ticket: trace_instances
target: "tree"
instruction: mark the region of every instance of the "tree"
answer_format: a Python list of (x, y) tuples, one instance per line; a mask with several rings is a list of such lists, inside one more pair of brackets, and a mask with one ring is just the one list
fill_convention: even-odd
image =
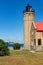
[(8, 48), (6, 42), (4, 42), (1, 38), (0, 40), (0, 56), (10, 55), (9, 49)]
[(14, 43), (13, 45), (13, 49), (16, 50), (16, 49), (20, 49), (20, 44), (18, 43)]

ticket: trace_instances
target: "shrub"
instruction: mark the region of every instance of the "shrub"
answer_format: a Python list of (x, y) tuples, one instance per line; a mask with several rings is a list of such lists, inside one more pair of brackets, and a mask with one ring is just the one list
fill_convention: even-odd
[(6, 42), (4, 42), (1, 38), (0, 40), (0, 56), (10, 55), (9, 49), (8, 48)]
[(14, 43), (13, 48), (14, 50), (19, 49), (20, 49), (20, 44), (18, 43)]

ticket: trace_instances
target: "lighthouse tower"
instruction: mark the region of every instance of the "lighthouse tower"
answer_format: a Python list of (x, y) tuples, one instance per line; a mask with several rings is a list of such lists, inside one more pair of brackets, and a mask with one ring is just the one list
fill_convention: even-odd
[(30, 32), (32, 23), (34, 20), (34, 12), (32, 8), (33, 7), (28, 4), (25, 9), (24, 14), (23, 12), (24, 16), (24, 49), (30, 49)]

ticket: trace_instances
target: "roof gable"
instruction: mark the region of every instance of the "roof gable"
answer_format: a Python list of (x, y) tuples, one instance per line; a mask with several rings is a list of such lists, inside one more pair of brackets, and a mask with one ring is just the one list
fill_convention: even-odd
[(36, 25), (36, 30), (39, 32), (43, 32), (43, 22), (34, 22), (35, 27)]

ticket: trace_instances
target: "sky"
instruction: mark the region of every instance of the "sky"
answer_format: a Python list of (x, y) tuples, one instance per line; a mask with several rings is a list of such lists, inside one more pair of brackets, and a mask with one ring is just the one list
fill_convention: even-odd
[(0, 0), (0, 39), (3, 39), (5, 41), (11, 41), (23, 43), (23, 37), (24, 39), (23, 33), (24, 35), (23, 30), (23, 22), (24, 24), (23, 17), (23, 11), (24, 11), (27, 4), (29, 3), (31, 5), (35, 12), (34, 21), (43, 21), (43, 0)]

